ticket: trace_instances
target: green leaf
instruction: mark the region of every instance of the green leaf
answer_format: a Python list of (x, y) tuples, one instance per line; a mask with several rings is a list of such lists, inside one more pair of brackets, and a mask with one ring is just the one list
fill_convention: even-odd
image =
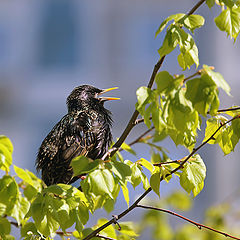
[(12, 162), (12, 156), (7, 147), (6, 146), (6, 145), (0, 143), (0, 169), (5, 170), (3, 171), (9, 172), (9, 167), (11, 166)]
[(230, 8), (232, 8), (234, 5), (236, 1), (237, 0), (222, 0), (225, 5)]
[(210, 9), (211, 8), (215, 5), (215, 0), (206, 0), (206, 3)]
[(124, 198), (128, 206), (129, 206), (129, 191), (127, 187), (127, 185), (123, 184), (121, 184), (121, 188), (123, 193)]
[(72, 160), (71, 165), (73, 169), (75, 177), (76, 176), (77, 176), (91, 172), (95, 170), (99, 165), (102, 161), (97, 159), (98, 160), (93, 160), (88, 158), (84, 156), (78, 156)]
[(192, 102), (193, 106), (198, 112), (204, 116), (206, 116), (210, 107), (211, 107), (211, 109), (212, 113), (216, 113), (219, 107), (218, 92), (216, 85), (214, 83), (209, 77), (203, 76), (203, 77), (190, 80), (186, 83), (186, 98), (190, 100)]
[(25, 239), (25, 238), (27, 239), (29, 239), (25, 237), (34, 237), (34, 235), (40, 236), (37, 231), (35, 224), (32, 222), (27, 222), (23, 224), (21, 228), (21, 237)]
[(157, 85), (157, 90), (159, 94), (161, 93), (165, 93), (167, 94), (173, 90), (173, 89), (177, 88), (182, 84), (184, 79), (184, 75), (182, 75), (176, 78), (173, 78), (167, 71), (164, 71), (157, 73), (155, 80), (155, 81)]
[(168, 135), (170, 136), (176, 145), (180, 144), (185, 146), (190, 150), (194, 147), (196, 140), (195, 138), (197, 134), (197, 129), (199, 126), (199, 116), (197, 112), (193, 109), (192, 104), (185, 96), (185, 89), (181, 88), (181, 89), (172, 92), (169, 98), (167, 98), (163, 108), (164, 116), (167, 128), (166, 130)]
[(140, 87), (136, 92), (138, 102), (137, 109), (138, 110), (144, 106), (146, 104), (147, 104), (149, 97), (149, 95), (151, 91), (149, 88), (145, 87)]
[(10, 140), (10, 139), (3, 135), (0, 135), (0, 144), (3, 144), (8, 150), (12, 155), (13, 150), (13, 146)]
[(11, 225), (10, 223), (6, 218), (0, 217), (0, 236), (3, 237), (4, 240), (5, 235), (9, 234), (11, 230)]
[(78, 208), (78, 212), (80, 219), (84, 226), (88, 221), (89, 219), (89, 212), (88, 208), (83, 202), (79, 202)]
[(15, 203), (11, 211), (11, 216), (14, 217), (17, 221), (20, 226), (21, 221), (25, 218), (25, 216), (27, 213), (30, 207), (30, 203), (28, 202), (26, 198), (25, 198), (20, 195), (19, 196), (18, 198), (17, 198)]
[(141, 182), (141, 174), (142, 174), (139, 166), (137, 165), (139, 164), (134, 163), (133, 165), (132, 163), (131, 170), (132, 168), (131, 182), (134, 188), (140, 184)]
[(161, 58), (166, 55), (167, 55), (173, 51), (176, 47), (178, 43), (178, 41), (179, 40), (175, 39), (174, 32), (171, 27), (167, 32), (164, 39), (162, 46), (158, 49), (158, 52)]
[(160, 170), (161, 169), (157, 168), (152, 175), (150, 179), (150, 185), (154, 192), (160, 197), (160, 185), (161, 175)]
[(140, 176), (141, 176), (141, 180), (143, 184), (143, 187), (146, 191), (150, 186), (148, 179), (144, 173), (142, 172)]
[(54, 208), (54, 204), (51, 197), (48, 195), (42, 195), (39, 193), (35, 199), (31, 204), (30, 213), (33, 218), (35, 225), (39, 232), (45, 236), (50, 236), (54, 235), (56, 231), (59, 227), (60, 225), (56, 218), (57, 217), (56, 208)]
[(94, 193), (96, 195), (108, 194), (110, 197), (110, 198), (114, 199), (112, 194), (114, 190), (115, 184), (115, 182), (112, 173), (107, 169), (100, 170), (98, 169), (89, 174), (86, 180), (90, 181), (89, 182), (90, 187), (90, 191)]
[(209, 66), (205, 65), (203, 65), (203, 68), (204, 70), (202, 74), (203, 77), (206, 73), (216, 85), (217, 87), (221, 88), (230, 96), (231, 96), (230, 91), (231, 89), (227, 82), (226, 82), (221, 74), (217, 72), (214, 72)]
[(184, 164), (184, 169), (183, 167), (182, 172), (180, 175), (180, 184), (189, 194), (192, 190), (194, 197), (198, 194), (199, 194), (202, 189), (204, 184), (204, 180), (206, 176), (206, 167), (203, 161), (199, 155), (194, 155), (189, 161)]
[(2, 179), (0, 179), (0, 203), (2, 203), (2, 207), (4, 204), (6, 207), (5, 215), (11, 215), (12, 211), (13, 208), (17, 201), (19, 197), (19, 189), (15, 179), (10, 176), (4, 175)]
[(125, 143), (124, 142), (121, 146), (122, 149), (134, 155), (136, 155), (136, 153), (131, 147), (131, 146)]
[(150, 163), (150, 162), (143, 158), (142, 158), (136, 162), (140, 164), (143, 166), (151, 172), (153, 172), (154, 168), (155, 167), (151, 164), (153, 163)]
[(32, 180), (31, 176), (29, 176), (29, 174), (24, 170), (23, 169), (16, 166), (14, 166), (14, 169), (18, 177), (25, 181), (27, 183), (34, 187), (34, 184)]
[(225, 31), (227, 34), (228, 35), (235, 40), (236, 40), (237, 37), (240, 31), (240, 7), (236, 8), (228, 8), (222, 11), (219, 16), (215, 18), (215, 22), (218, 27), (221, 31)]
[(198, 49), (191, 35), (189, 34), (188, 33), (186, 37), (185, 35), (186, 33), (183, 34), (183, 33), (181, 28), (182, 31), (178, 31), (181, 33), (181, 40), (179, 44), (180, 48), (180, 55), (178, 56), (178, 60), (179, 64), (183, 69), (184, 71), (186, 68), (190, 68), (195, 62), (197, 68), (199, 64)]
[(204, 19), (202, 16), (198, 15), (192, 15), (194, 14), (190, 15), (185, 18), (184, 19), (184, 23), (185, 27), (192, 31), (193, 31), (197, 28), (199, 28), (204, 25), (205, 20)]
[[(115, 230), (113, 226), (111, 225), (103, 229), (100, 233), (102, 235), (110, 238), (117, 239), (116, 231)], [(94, 227), (97, 228), (108, 222), (108, 220), (103, 218), (101, 219), (99, 219), (96, 226)]]
[(111, 168), (111, 169), (116, 176), (122, 181), (125, 182), (126, 179), (131, 176), (132, 172), (130, 166), (129, 166), (126, 164), (125, 163), (113, 160), (110, 162)]
[[(136, 232), (136, 228), (134, 224), (132, 223), (134, 222), (119, 222), (119, 224), (121, 227), (120, 233), (125, 234), (132, 237), (136, 237), (140, 235), (137, 233)], [(117, 228), (119, 227), (115, 226), (116, 229), (119, 229)]]
[(171, 15), (164, 20), (159, 27), (155, 34), (155, 36), (156, 38), (158, 34), (163, 31), (163, 29), (167, 26), (168, 22), (174, 20), (176, 22), (178, 21), (186, 15), (182, 13), (178, 13), (178, 14)]

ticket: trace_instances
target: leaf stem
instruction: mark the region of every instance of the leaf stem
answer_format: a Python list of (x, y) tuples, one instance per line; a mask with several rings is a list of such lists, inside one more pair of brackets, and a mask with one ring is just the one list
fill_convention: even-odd
[(215, 229), (205, 225), (201, 224), (190, 219), (183, 216), (172, 211), (160, 208), (149, 206), (143, 205), (139, 205), (138, 203), (137, 207), (141, 208), (154, 210), (164, 212), (173, 215), (186, 221), (191, 223), (196, 226), (201, 230), (203, 228), (205, 228), (212, 231), (220, 234), (225, 236), (226, 237), (231, 237), (229, 238), (240, 240), (240, 238), (235, 237), (226, 233)]
[[(141, 141), (141, 139), (149, 133), (155, 128), (153, 127), (147, 130), (134, 140), (127, 145), (131, 146)], [(120, 148), (119, 151), (122, 151), (124, 149)]]

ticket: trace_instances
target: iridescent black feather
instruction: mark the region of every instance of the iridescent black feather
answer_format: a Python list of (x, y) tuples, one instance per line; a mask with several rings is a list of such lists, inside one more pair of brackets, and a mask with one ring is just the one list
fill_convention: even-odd
[(42, 171), (42, 178), (46, 185), (50, 185), (60, 183), (64, 183), (66, 184), (74, 182), (77, 178), (73, 177), (73, 171), (70, 165), (72, 159), (80, 155), (86, 156), (94, 160), (102, 157), (106, 152), (112, 140), (111, 127), (112, 120), (110, 111), (104, 108), (103, 104), (105, 100), (98, 98), (98, 94), (104, 91), (88, 85), (83, 85), (74, 89), (67, 99), (68, 112), (54, 127), (43, 141), (39, 149), (36, 161), (37, 169)]

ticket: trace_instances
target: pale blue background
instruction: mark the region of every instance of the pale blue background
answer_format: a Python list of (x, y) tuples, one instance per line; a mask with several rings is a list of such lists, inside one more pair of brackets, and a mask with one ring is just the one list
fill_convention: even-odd
[[(96, 1), (84, 0), (50, 0), (32, 1), (26, 0), (18, 1), (0, 1), (0, 131), (11, 139), (14, 145), (14, 164), (35, 172), (35, 160), (37, 151), (43, 139), (53, 126), (66, 112), (65, 100), (73, 88), (82, 84), (90, 84), (100, 88), (118, 86), (119, 90), (112, 92), (114, 96), (121, 97), (121, 101), (110, 102), (106, 105), (113, 113), (114, 124), (113, 129), (114, 140), (119, 137), (133, 111), (136, 100), (135, 91), (139, 87), (148, 83), (153, 67), (159, 57), (157, 51), (161, 44), (163, 35), (155, 39), (154, 34), (159, 25), (168, 15), (180, 12), (186, 12), (193, 6), (196, 1), (184, 0), (180, 1), (172, 0), (167, 1), (153, 0), (123, 0), (119, 1), (101, 0)], [(214, 26), (213, 20), (220, 9), (209, 10), (206, 6), (202, 6), (198, 12), (206, 18), (206, 26), (196, 32), (194, 37), (199, 47), (200, 55), (200, 65), (205, 64), (216, 66), (216, 71), (221, 72), (232, 88), (232, 93), (234, 97), (230, 98), (221, 92), (222, 99), (222, 107), (228, 107), (232, 105), (239, 105), (239, 77), (240, 57), (239, 40), (235, 44)], [(208, 146), (199, 152), (206, 163), (208, 171), (207, 175), (206, 186), (196, 199), (193, 211), (184, 214), (200, 222), (205, 208), (215, 202), (221, 202), (230, 194), (238, 189), (240, 161), (238, 145), (236, 151), (223, 159), (223, 154), (217, 146)], [(181, 74), (176, 58), (176, 51), (167, 57), (161, 70), (167, 70), (174, 74)], [(170, 157), (175, 160), (184, 157), (187, 153), (182, 147), (176, 148), (168, 139), (161, 144), (171, 151)], [(162, 196), (179, 187), (177, 179), (167, 184), (161, 184), (161, 192)], [(140, 157), (150, 158), (149, 151), (141, 145), (135, 145)], [(128, 143), (140, 134), (145, 129), (140, 125), (132, 132), (127, 140)], [(127, 207), (121, 195), (119, 201), (114, 212), (115, 215)], [(143, 192), (142, 188), (138, 187), (136, 191), (130, 191), (131, 202)], [(144, 211), (136, 210), (136, 213), (132, 213), (122, 220), (133, 220)], [(99, 211), (90, 219), (89, 226), (95, 223), (97, 218), (106, 214)], [(137, 160), (127, 154), (125, 159)]]

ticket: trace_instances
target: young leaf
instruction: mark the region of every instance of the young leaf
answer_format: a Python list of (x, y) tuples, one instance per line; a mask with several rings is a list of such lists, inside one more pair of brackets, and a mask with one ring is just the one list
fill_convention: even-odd
[(5, 235), (9, 234), (11, 230), (11, 225), (9, 221), (5, 218), (4, 217), (0, 217), (0, 238), (1, 236), (3, 240), (5, 237)]
[(124, 198), (128, 206), (129, 206), (129, 191), (127, 187), (127, 185), (123, 184), (121, 184), (121, 188), (123, 193)]
[(20, 195), (19, 196), (18, 198), (17, 198), (15, 203), (11, 211), (11, 216), (15, 218), (17, 221), (20, 226), (21, 221), (25, 218), (25, 216), (27, 213), (30, 207), (30, 205), (29, 200), (28, 202), (26, 198), (25, 198)]
[(215, 0), (206, 0), (206, 3), (210, 9), (211, 8), (215, 5)]
[(200, 15), (190, 15), (186, 17), (183, 22), (184, 22), (185, 27), (192, 31), (192, 32), (197, 28), (199, 28), (204, 25), (204, 21), (205, 21), (203, 17)]
[(142, 158), (136, 162), (140, 164), (143, 166), (151, 172), (153, 172), (154, 168), (155, 167), (151, 164), (153, 163), (150, 163), (150, 162), (143, 158)]
[[(120, 233), (125, 234), (131, 237), (136, 237), (140, 235), (136, 233), (136, 228), (133, 222), (119, 222), (119, 224), (121, 227)], [(117, 228), (117, 226), (114, 227)]]
[(164, 20), (159, 27), (155, 34), (155, 36), (156, 38), (158, 34), (161, 33), (168, 23), (169, 21), (174, 20), (176, 22), (180, 20), (185, 14), (181, 13), (176, 14), (172, 15), (171, 15)]
[(140, 87), (136, 92), (138, 102), (137, 106), (137, 110), (141, 109), (143, 106), (147, 104), (151, 90), (149, 88), (145, 87)]
[(203, 66), (204, 71), (202, 72), (202, 76), (203, 78), (205, 74), (215, 83), (217, 87), (221, 88), (230, 96), (231, 96), (230, 91), (231, 89), (227, 82), (226, 82), (221, 74), (217, 72), (215, 72), (209, 67), (210, 66), (204, 65)]
[(190, 80), (186, 83), (186, 98), (190, 100), (192, 102), (193, 106), (198, 112), (204, 116), (208, 113), (209, 108), (211, 107), (211, 111), (212, 113), (216, 113), (218, 109), (219, 105), (218, 92), (217, 87), (211, 79), (207, 77), (203, 76), (203, 77)]
[(157, 168), (152, 175), (150, 179), (150, 185), (154, 192), (160, 197), (160, 185), (161, 175), (160, 170), (161, 169)]
[(199, 155), (194, 155), (189, 161), (184, 164), (184, 167), (181, 174), (180, 175), (180, 184), (189, 194), (192, 190), (194, 197), (198, 194), (199, 194), (202, 189), (204, 184), (204, 180), (206, 176), (206, 167), (203, 161)]
[(123, 182), (125, 182), (126, 178), (130, 177), (132, 172), (130, 167), (126, 164), (125, 163), (113, 160), (112, 160), (110, 164), (111, 168), (111, 169), (116, 176)]
[(98, 169), (89, 174), (86, 180), (88, 179), (89, 180), (90, 188), (91, 188), (90, 190), (96, 195), (100, 195), (107, 194), (111, 197), (110, 198), (114, 199), (112, 194), (114, 190), (115, 184), (115, 182), (112, 173), (107, 169), (100, 170)]
[(136, 152), (130, 147), (132, 146), (127, 145), (129, 144), (123, 143), (121, 146), (122, 149), (134, 155), (136, 155)]
[(0, 135), (0, 144), (3, 144), (8, 150), (12, 155), (13, 150), (13, 146), (11, 141), (10, 140), (10, 139), (3, 135)]
[(155, 81), (157, 85), (157, 90), (158, 94), (164, 93), (168, 94), (169, 93), (174, 89), (178, 88), (183, 81), (184, 79), (184, 75), (182, 75), (176, 78), (173, 78), (167, 71), (163, 71), (158, 73), (157, 74), (155, 80)]
[(240, 7), (236, 8), (228, 8), (222, 11), (219, 16), (215, 18), (215, 22), (218, 27), (221, 31), (225, 31), (227, 34), (228, 35), (235, 40), (236, 40), (237, 37), (240, 31)]
[(78, 156), (72, 160), (71, 165), (73, 169), (75, 177), (76, 176), (77, 176), (94, 171), (98, 166), (101, 161), (97, 159), (95, 160), (90, 159), (84, 156)]

